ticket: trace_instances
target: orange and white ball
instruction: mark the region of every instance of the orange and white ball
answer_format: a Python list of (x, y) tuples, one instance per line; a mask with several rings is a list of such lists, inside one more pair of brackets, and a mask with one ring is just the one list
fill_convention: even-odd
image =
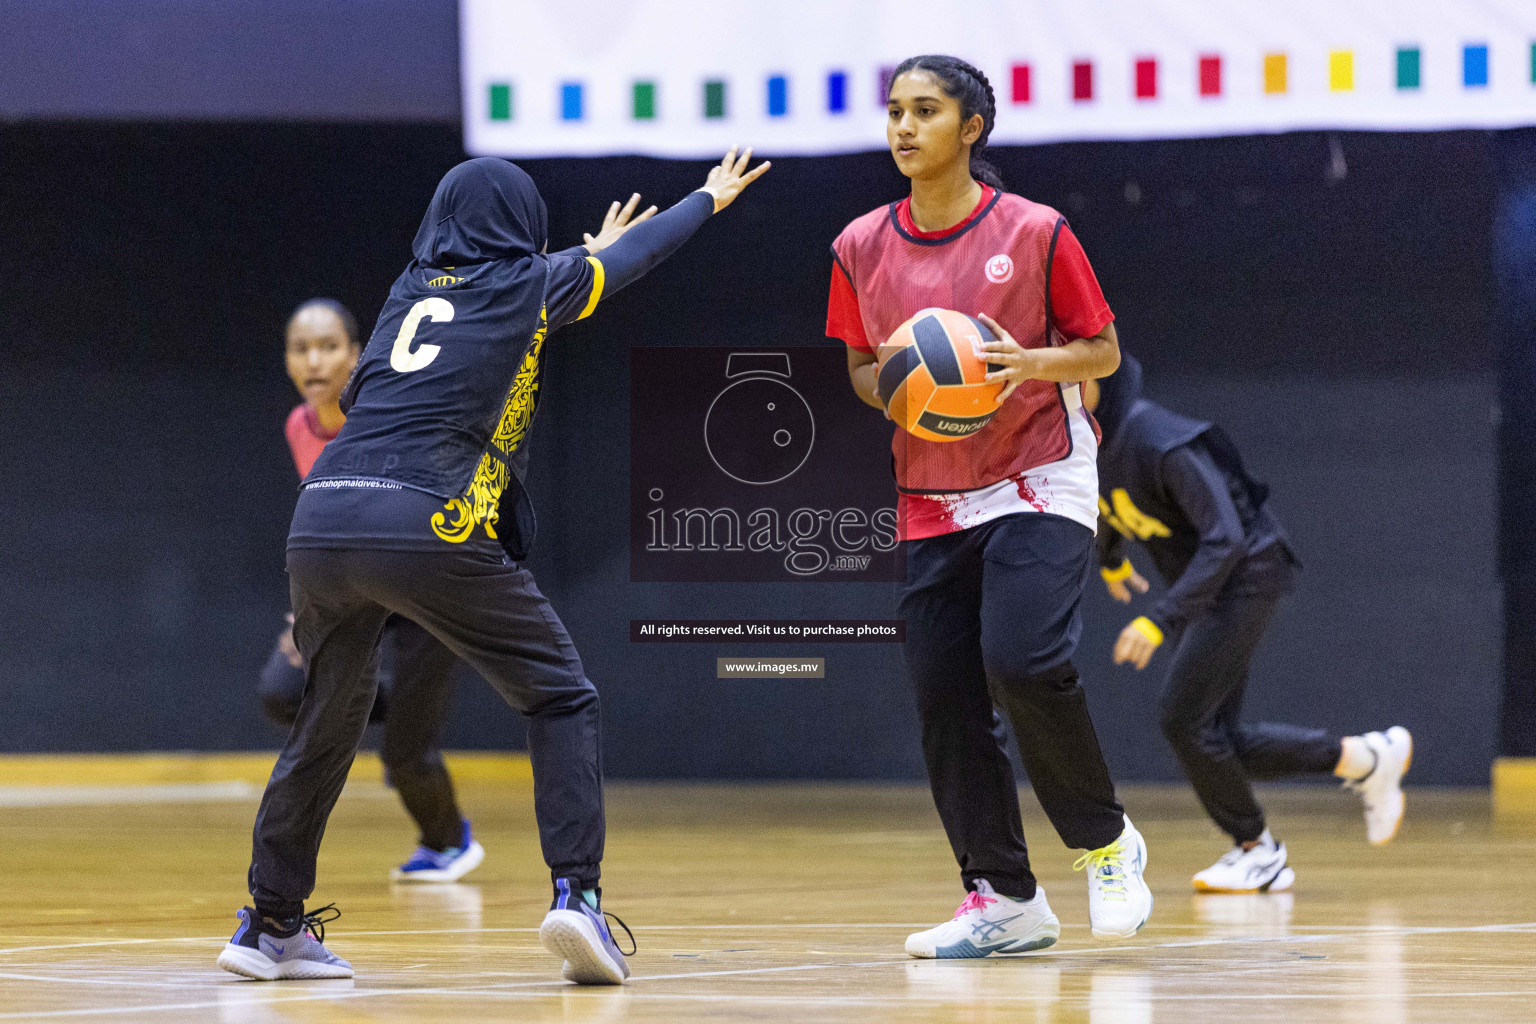
[(997, 366), (987, 363), (979, 346), (996, 339), (992, 331), (979, 320), (957, 311), (933, 308), (922, 310), (902, 324), (878, 350), (877, 391), (893, 422), (914, 436), (933, 442), (963, 441), (985, 427), (1000, 406), (1003, 382), (986, 383), (985, 375)]

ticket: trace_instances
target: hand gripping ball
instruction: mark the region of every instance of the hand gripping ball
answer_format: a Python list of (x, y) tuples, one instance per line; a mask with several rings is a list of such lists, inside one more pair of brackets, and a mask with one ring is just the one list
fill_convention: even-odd
[(893, 422), (911, 434), (928, 441), (949, 442), (966, 439), (984, 427), (998, 410), (1004, 383), (985, 383), (986, 373), (1000, 367), (985, 362), (979, 346), (996, 338), (982, 322), (957, 311), (931, 308), (922, 310), (901, 325), (878, 350), (877, 391)]

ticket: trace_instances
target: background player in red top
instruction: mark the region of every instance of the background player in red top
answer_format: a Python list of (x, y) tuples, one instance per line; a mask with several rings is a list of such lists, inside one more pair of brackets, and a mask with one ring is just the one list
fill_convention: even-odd
[[(388, 664), (379, 673), (379, 692), (369, 720), (385, 722), (381, 753), (388, 783), (394, 787), (419, 830), (419, 847), (391, 876), (401, 882), (455, 882), (481, 863), (485, 854), (457, 807), (454, 789), (439, 748), (451, 697), (455, 656), (418, 624), (397, 615), (388, 624), (379, 648)], [(285, 359), (289, 375), (304, 400), (288, 416), (285, 432), (300, 479), (307, 477), (317, 457), (346, 421), (338, 400), (360, 353), (356, 321), (346, 307), (331, 299), (311, 299), (294, 311), (287, 325)], [(259, 692), (267, 717), (285, 729), (292, 727), (302, 699), (306, 675), (290, 628), (284, 630), (261, 676)]]
[(300, 479), (306, 476), (326, 443), (336, 436), (346, 419), (339, 406), (340, 394), (360, 354), (357, 323), (349, 310), (334, 300), (317, 298), (306, 301), (293, 312), (286, 327), (285, 360), (287, 372), (304, 401), (292, 410), (285, 425), (285, 432)]
[(1095, 938), (1132, 937), (1150, 916), (1153, 898), (1142, 877), (1147, 848), (1117, 801), (1071, 658), (1081, 633), (1080, 595), (1092, 569), (1097, 512), (1096, 427), (1083, 407), (1078, 382), (1111, 374), (1120, 360), (1112, 316), (1080, 247), (1057, 211), (1004, 192), (996, 170), (977, 159), (994, 122), (995, 98), (983, 73), (957, 58), (931, 55), (908, 59), (895, 70), (888, 98), (888, 141), (898, 167), (911, 181), (911, 196), (854, 220), (837, 238), (827, 333), (848, 343), (851, 384), (862, 400), (879, 409), (875, 348), (906, 319), (927, 306), (980, 315), (999, 339), (983, 347), (998, 368), (988, 378), (1006, 382), (1003, 405), (989, 424), (963, 441), (932, 443), (898, 431), (894, 439), (899, 535), (907, 544), (908, 581), (900, 603), (932, 792), (969, 893), (952, 921), (908, 937), (906, 950), (916, 957), (959, 958), (1043, 948), (1056, 942), (1060, 927), (1030, 869), (998, 705), (1009, 715), (1036, 795), (1067, 846), (1087, 850), (1076, 866), (1089, 865), (1090, 917)]

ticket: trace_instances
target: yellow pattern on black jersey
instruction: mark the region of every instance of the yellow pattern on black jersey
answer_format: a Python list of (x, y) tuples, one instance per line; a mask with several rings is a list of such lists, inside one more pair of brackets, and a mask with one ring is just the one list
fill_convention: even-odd
[(1164, 523), (1138, 509), (1124, 488), (1114, 488), (1111, 493), (1112, 504), (1101, 495), (1098, 500), (1099, 512), (1111, 526), (1125, 538), (1145, 541), (1153, 537), (1171, 537), (1171, 531)]
[[(447, 502), (443, 511), (433, 514), (431, 525), (436, 536), (451, 543), (462, 543), (471, 537), (476, 526), (483, 524), (487, 538), (498, 539), (495, 528), (499, 513), (499, 501), (510, 479), (510, 472), (505, 462), (488, 452), (483, 455), (465, 495)], [(539, 327), (509, 390), (492, 443), (508, 460), (525, 439), (536, 407), (542, 345), (547, 335), (547, 311), (541, 309)]]
[(605, 287), (605, 268), (601, 261), (594, 256), (585, 257), (593, 270), (593, 280), (588, 300), (576, 320), (584, 319), (592, 314), (603, 295)]

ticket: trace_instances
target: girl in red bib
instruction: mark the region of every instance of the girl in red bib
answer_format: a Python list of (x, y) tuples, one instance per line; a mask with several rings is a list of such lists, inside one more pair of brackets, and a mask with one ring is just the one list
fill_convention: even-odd
[(1034, 792), (1066, 845), (1086, 851), (1076, 866), (1089, 866), (1089, 915), (1096, 939), (1131, 937), (1149, 918), (1153, 898), (1142, 877), (1147, 848), (1117, 800), (1071, 659), (1081, 634), (1080, 595), (1092, 569), (1097, 509), (1097, 427), (1082, 404), (1079, 382), (1110, 375), (1120, 362), (1113, 318), (1082, 249), (1057, 211), (1005, 191), (995, 169), (978, 158), (993, 125), (996, 100), (984, 74), (954, 57), (927, 55), (903, 61), (890, 80), (887, 137), (899, 170), (911, 180), (911, 196), (854, 220), (836, 239), (827, 333), (847, 343), (851, 384), (861, 400), (878, 409), (876, 349), (898, 326), (923, 308), (940, 307), (977, 315), (999, 339), (983, 346), (1005, 399), (991, 423), (962, 441), (930, 442), (898, 430), (893, 440), (899, 535), (907, 544), (908, 581), (900, 602), (933, 796), (969, 892), (952, 921), (909, 937), (905, 948), (915, 957), (957, 958), (1043, 948), (1055, 943), (1061, 929), (1030, 869), (999, 708), (1009, 716)]

